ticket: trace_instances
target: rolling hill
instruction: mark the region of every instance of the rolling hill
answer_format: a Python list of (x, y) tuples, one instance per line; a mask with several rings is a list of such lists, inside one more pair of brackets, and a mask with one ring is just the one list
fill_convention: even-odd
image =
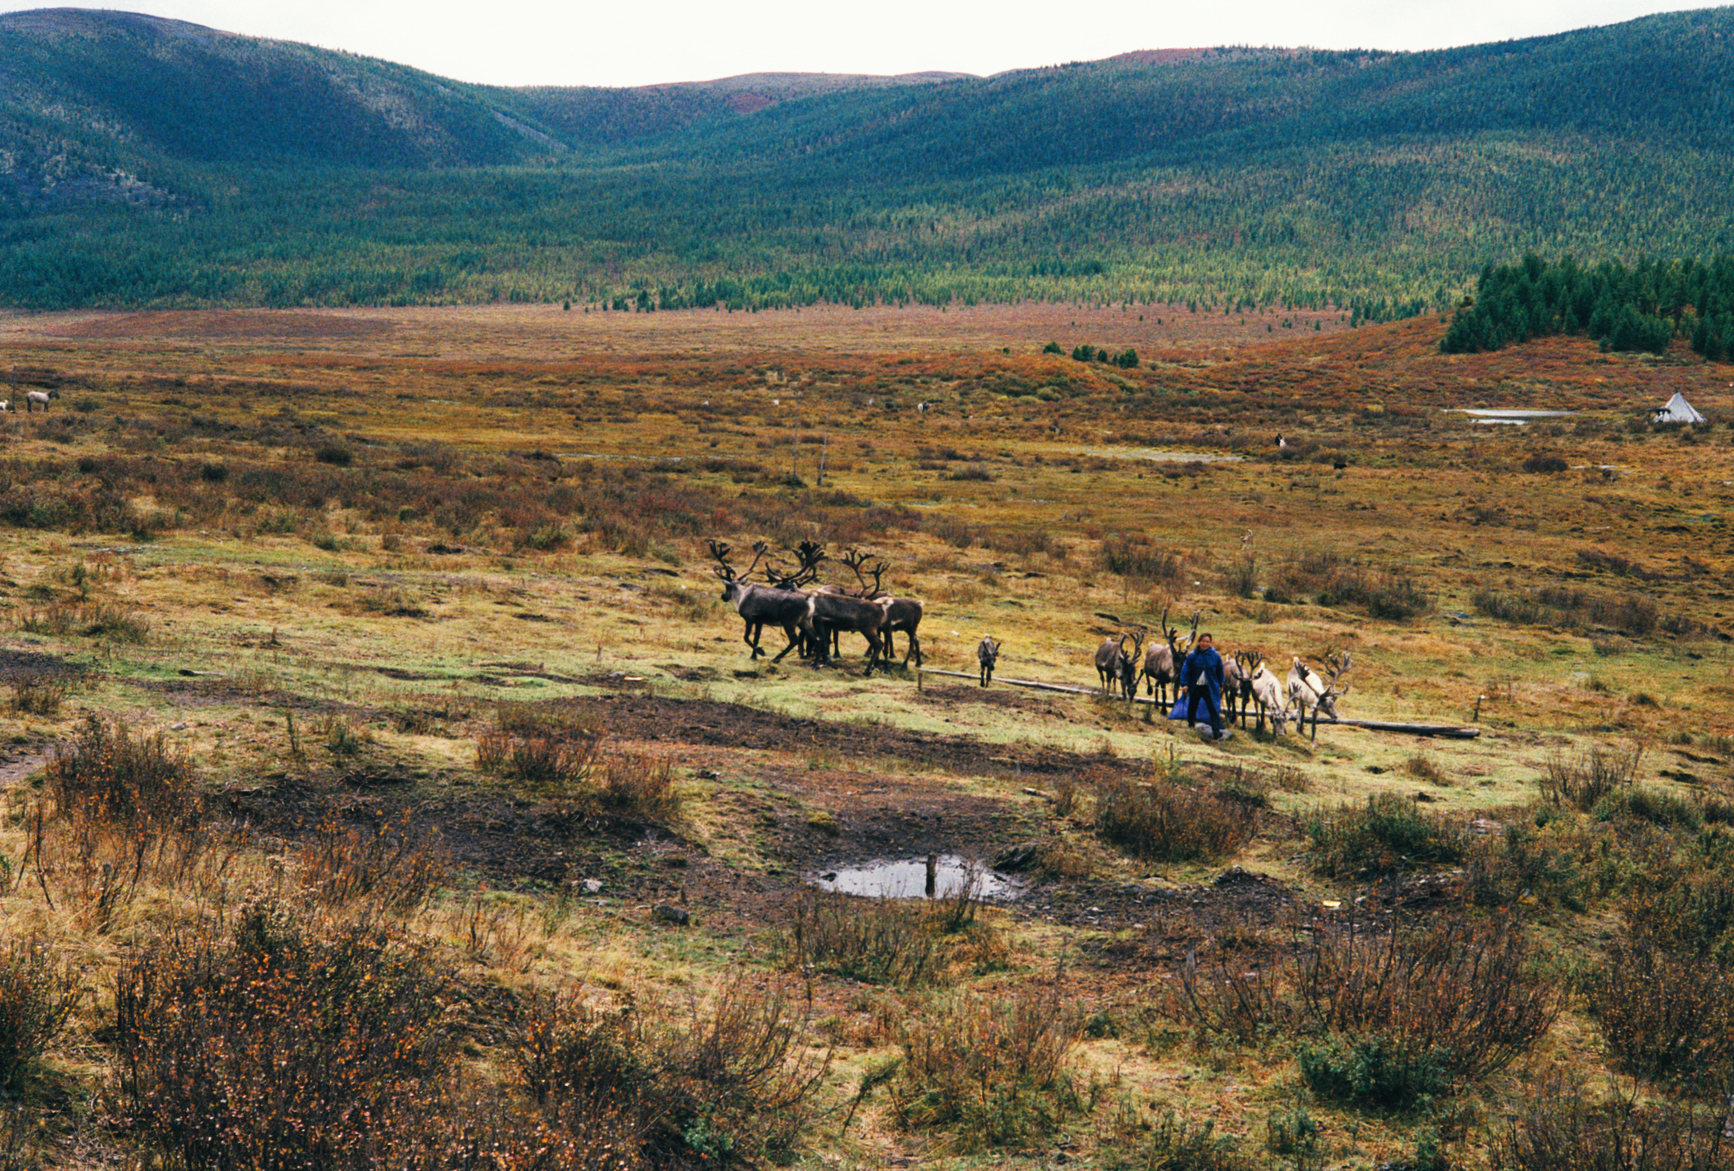
[(1656, 254), (1710, 256), (1734, 249), (1726, 176), (1734, 159), (1734, 8), (1671, 14), (1543, 38), (1424, 53), (1219, 48), (1149, 53), (989, 77), (766, 75), (632, 89), (497, 88), (463, 84), (376, 60), (124, 13), (45, 9), (0, 18), (0, 303), (29, 308), (108, 305), (351, 304), (526, 300), (631, 308), (1054, 298), (1220, 306), (1335, 305), (1374, 317), (1451, 303), (1484, 264), (1539, 249), (1594, 260)]

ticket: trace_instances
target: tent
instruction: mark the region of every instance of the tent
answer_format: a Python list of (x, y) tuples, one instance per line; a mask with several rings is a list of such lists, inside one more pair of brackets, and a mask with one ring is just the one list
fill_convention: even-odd
[(1677, 423), (1700, 424), (1705, 422), (1704, 417), (1688, 403), (1681, 393), (1675, 393), (1664, 406), (1654, 409), (1651, 413), (1651, 422), (1660, 423)]

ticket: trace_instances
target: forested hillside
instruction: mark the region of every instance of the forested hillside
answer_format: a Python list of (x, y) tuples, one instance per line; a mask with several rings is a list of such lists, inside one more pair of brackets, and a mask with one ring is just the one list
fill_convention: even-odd
[(1727, 177), (1734, 162), (1734, 8), (1667, 15), (1546, 38), (1419, 54), (1222, 49), (969, 77), (859, 78), (777, 75), (631, 89), (505, 89), (465, 85), (383, 62), (138, 16), (61, 9), (0, 16), (0, 303), (19, 307), (350, 304), (523, 300), (621, 308), (1056, 299), (1210, 306), (1331, 305), (1374, 317), (1454, 304), (1483, 268), (1533, 252), (1633, 263), (1643, 255), (1708, 258), (1734, 250)]

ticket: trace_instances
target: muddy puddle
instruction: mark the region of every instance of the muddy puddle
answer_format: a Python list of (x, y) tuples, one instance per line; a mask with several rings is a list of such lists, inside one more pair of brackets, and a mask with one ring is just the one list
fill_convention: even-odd
[(896, 860), (876, 860), (828, 869), (810, 880), (821, 889), (865, 897), (882, 898), (954, 897), (973, 890), (974, 897), (996, 900), (1016, 899), (1026, 888), (1024, 881), (988, 870), (981, 862), (956, 855), (935, 855)]

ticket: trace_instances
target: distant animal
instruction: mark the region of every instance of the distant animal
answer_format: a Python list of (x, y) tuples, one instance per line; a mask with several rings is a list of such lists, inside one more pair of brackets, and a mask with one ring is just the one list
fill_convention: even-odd
[(1249, 677), (1252, 701), (1257, 707), (1257, 732), (1263, 732), (1266, 715), (1270, 717), (1274, 734), (1284, 732), (1287, 719), (1287, 705), (1283, 697), (1282, 683), (1266, 663), (1263, 656), (1254, 652), (1248, 652), (1245, 660), (1253, 666)]
[(1330, 674), (1328, 679), (1308, 667), (1297, 657), (1287, 679), (1288, 700), (1284, 707), (1295, 706), (1297, 713), (1298, 726), (1304, 726), (1309, 711), (1312, 717), (1311, 738), (1315, 743), (1318, 715), (1321, 710), (1334, 721), (1337, 717), (1335, 701), (1347, 692), (1349, 685), (1337, 686), (1339, 679), (1352, 665), (1352, 655), (1344, 654), (1340, 659), (1333, 655), (1326, 655), (1326, 667)]
[(9, 400), (0, 400), (0, 412), (9, 412), (10, 410)]
[(1095, 664), (1104, 693), (1110, 695), (1113, 682), (1119, 677), (1119, 660), (1122, 653), (1123, 635), (1117, 637), (1110, 635), (1104, 637), (1095, 654)]
[(729, 547), (712, 540), (709, 549), (720, 566), (712, 570), (723, 582), (722, 600), (732, 605), (745, 624), (743, 638), (751, 650), (751, 657), (755, 659), (766, 654), (758, 644), (764, 625), (774, 625), (783, 629), (789, 644), (771, 660), (777, 662), (801, 643), (797, 628), (806, 620), (812, 606), (807, 594), (744, 581), (756, 568), (765, 551), (762, 545), (757, 548), (758, 555), (747, 571), (738, 575), (727, 561)]
[(991, 636), (991, 634), (983, 637), (978, 645), (977, 652), (980, 671), (980, 686), (985, 687), (989, 685), (1002, 645)]
[(27, 392), (25, 399), (27, 406), (27, 413), (32, 412), (35, 405), (40, 404), (46, 413), (49, 408), (49, 402), (60, 397), (59, 392), (55, 390), (45, 391), (34, 390)]
[(1280, 434), (1278, 434), (1275, 439), (1275, 446), (1280, 450), (1286, 449), (1288, 446), (1286, 439)]
[(1252, 697), (1251, 684), (1252, 666), (1245, 652), (1238, 650), (1224, 660), (1223, 706), (1225, 723), (1234, 723), (1238, 712), (1240, 727), (1245, 728), (1247, 711)]
[(1167, 624), (1168, 608), (1165, 608), (1161, 622), (1161, 631), (1165, 640), (1164, 644), (1153, 644), (1145, 655), (1141, 675), (1147, 684), (1147, 694), (1156, 699), (1164, 708), (1170, 703), (1169, 688), (1173, 690), (1172, 699), (1179, 699), (1178, 668), (1195, 638), (1200, 615), (1195, 612), (1192, 622), (1192, 633), (1184, 639), (1179, 638), (1178, 627), (1170, 628)]

